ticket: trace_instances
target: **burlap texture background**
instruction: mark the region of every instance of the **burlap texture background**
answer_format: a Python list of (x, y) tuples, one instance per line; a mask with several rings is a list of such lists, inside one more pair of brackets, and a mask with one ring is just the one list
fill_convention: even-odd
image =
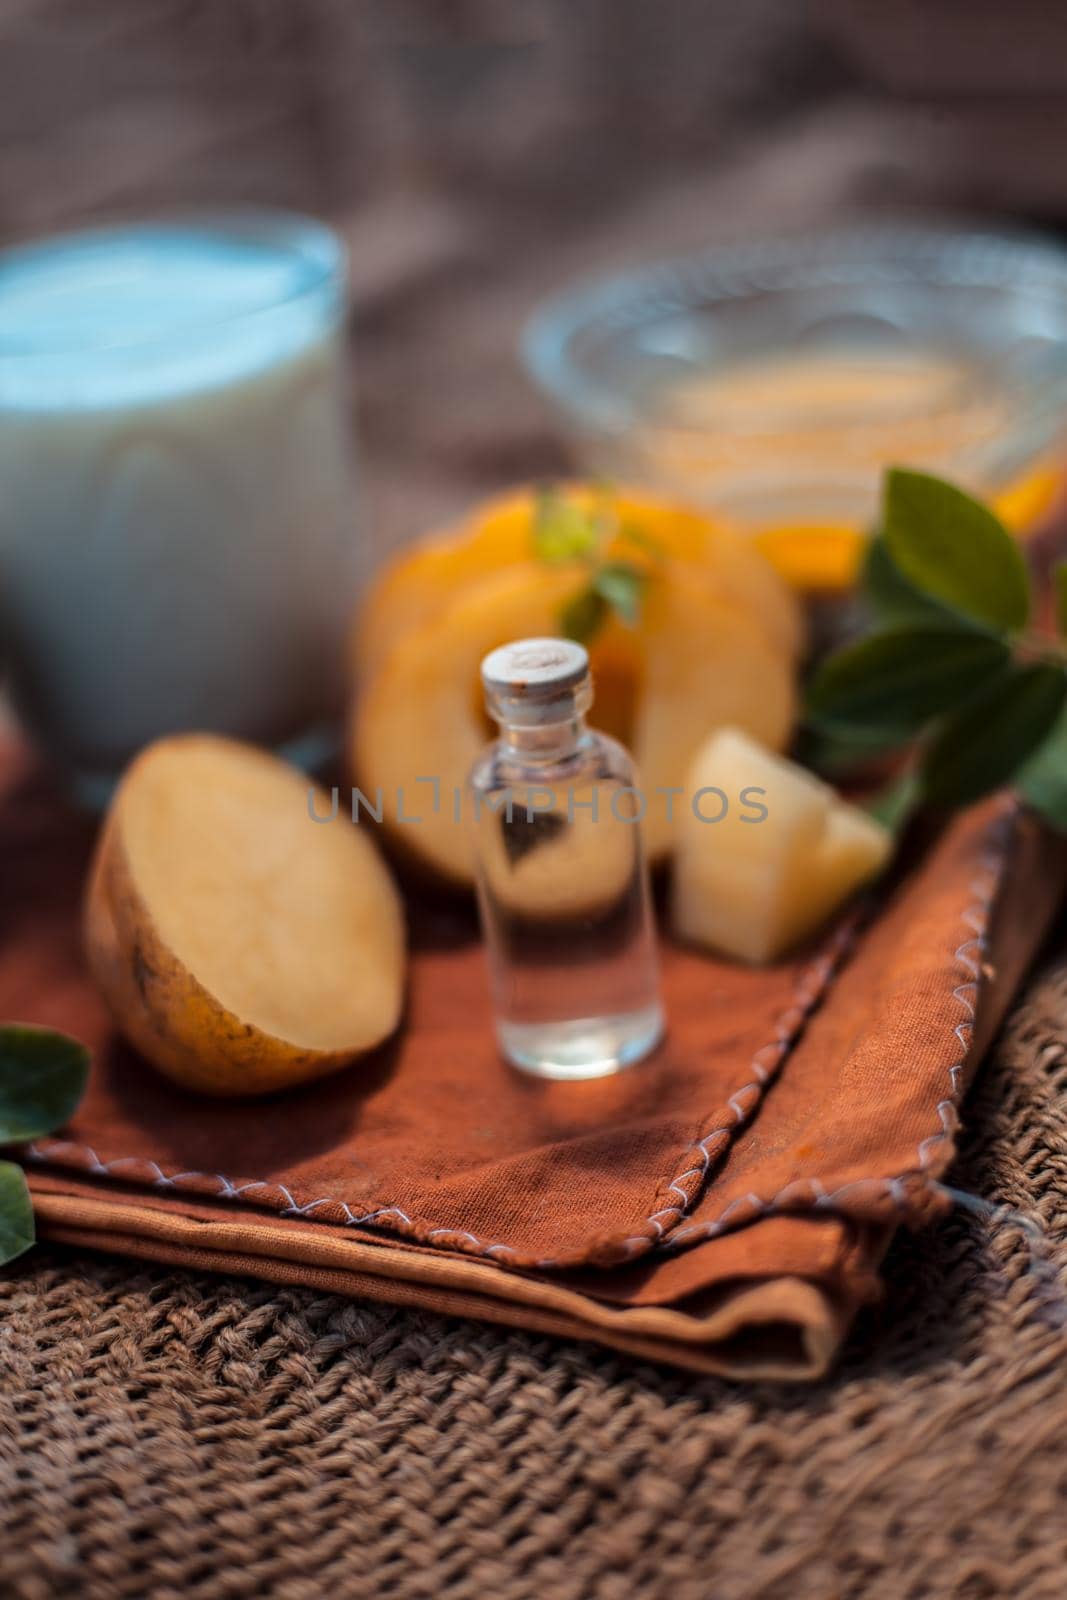
[[(1018, 1231), (958, 1213), (930, 1232), (897, 1240), (888, 1259), (888, 1306), (861, 1319), (837, 1375), (818, 1386), (736, 1386), (627, 1362), (597, 1349), (238, 1280), (166, 1272), (54, 1249), (30, 1255), (0, 1283), (0, 1591), (16, 1600), (58, 1597), (318, 1600), (320, 1595), (492, 1600), (1062, 1600), (1067, 1559), (1067, 1402), (1062, 1304), (1038, 1275)], [(1042, 1219), (1053, 1269), (1067, 1267), (1067, 953), (1063, 953), (1016, 1013), (970, 1100), (964, 1153), (954, 1175), (960, 1186)]]
[[(838, 1373), (817, 1387), (739, 1389), (574, 1345), (297, 1291), (41, 1249), (0, 1278), (0, 1593), (14, 1600), (358, 1596), (476, 1600), (1061, 1600), (1067, 1588), (1065, 1343), (1017, 1232), (961, 1214), (890, 1251), (887, 1307), (860, 1320)], [(725, 5), (637, 0), (521, 7), (524, 25), (479, 54), (480, 19), (498, 19), (508, 7), (188, 0), (11, 0), (0, 17), (0, 231), (5, 239), (148, 205), (249, 199), (301, 205), (336, 218), (352, 244), (362, 433), (369, 480), (367, 541), (379, 550), (517, 476), (560, 469), (567, 457), (512, 357), (515, 326), (538, 298), (575, 274), (751, 230), (930, 202), (1059, 222), (1065, 213), (1063, 162), (1046, 159), (1064, 131), (1063, 54), (1048, 0), (1014, 6), (1008, 28), (991, 0), (936, 8), (914, 4)], [(1067, 958), (1021, 1010), (970, 1099), (959, 1184), (1042, 1217), (1060, 1270), (1067, 1259)], [(441, 90), (427, 67), (437, 22), (464, 25)], [(689, 42), (699, 13), (715, 38), (698, 51)]]

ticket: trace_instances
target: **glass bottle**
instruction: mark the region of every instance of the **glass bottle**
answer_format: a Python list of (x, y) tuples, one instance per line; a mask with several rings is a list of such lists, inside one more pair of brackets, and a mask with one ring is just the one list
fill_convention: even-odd
[(481, 663), (486, 706), (501, 732), (471, 770), (468, 799), (478, 891), (500, 1047), (510, 1063), (533, 1074), (558, 1080), (607, 1076), (644, 1058), (663, 1033), (654, 922), (640, 824), (645, 807), (631, 758), (621, 745), (584, 724), (593, 692), (587, 652), (576, 642), (547, 638), (518, 641), (494, 651)]

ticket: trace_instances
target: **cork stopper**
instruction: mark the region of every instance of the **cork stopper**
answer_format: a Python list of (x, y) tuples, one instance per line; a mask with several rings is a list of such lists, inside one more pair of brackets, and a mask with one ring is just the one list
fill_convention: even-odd
[(516, 641), (492, 651), (480, 665), (487, 710), (494, 720), (505, 725), (534, 726), (562, 722), (585, 712), (593, 701), (588, 653), (581, 645), (569, 640), (554, 638), (534, 638)]

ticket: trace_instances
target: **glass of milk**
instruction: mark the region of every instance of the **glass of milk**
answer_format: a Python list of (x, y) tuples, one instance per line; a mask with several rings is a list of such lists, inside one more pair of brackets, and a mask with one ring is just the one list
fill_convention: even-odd
[(323, 754), (343, 696), (343, 640), (359, 574), (344, 336), (345, 266), (341, 243), (330, 230), (305, 218), (276, 213), (240, 213), (177, 223), (145, 223), (65, 236), (0, 253), (0, 649), (17, 709), (28, 731), (91, 802), (102, 799), (125, 762), (146, 742), (171, 730), (210, 729), (268, 744), (310, 761)]

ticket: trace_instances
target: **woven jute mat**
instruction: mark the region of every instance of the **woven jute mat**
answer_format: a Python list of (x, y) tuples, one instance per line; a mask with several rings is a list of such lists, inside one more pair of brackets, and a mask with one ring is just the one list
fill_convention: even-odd
[(1067, 1262), (1067, 951), (1033, 983), (968, 1101), (966, 1140), (954, 1183), (1040, 1222), (1047, 1250), (1043, 1272), (1018, 1227), (961, 1211), (925, 1234), (898, 1239), (887, 1263), (887, 1300), (858, 1324), (836, 1374), (816, 1386), (735, 1386), (631, 1362), (596, 1349), (260, 1283), (172, 1272), (55, 1249), (36, 1251), (0, 1280), (0, 1593), (25, 1600), (56, 1596), (121, 1597), (445, 1597), (449, 1600), (927, 1600), (1062, 1600), (1067, 1590), (1067, 1350), (1060, 1297)]

